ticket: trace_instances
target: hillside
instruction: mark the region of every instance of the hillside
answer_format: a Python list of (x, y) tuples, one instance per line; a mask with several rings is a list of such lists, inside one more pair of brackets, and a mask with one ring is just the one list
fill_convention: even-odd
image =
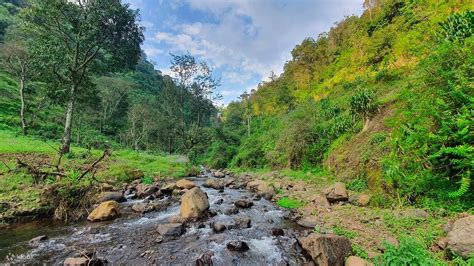
[[(149, 21), (142, 21), (135, 1), (0, 0), (0, 236), (0, 262), (19, 264), (41, 263), (82, 265), (89, 264), (117, 264), (276, 265), (456, 265), (465, 266), (474, 264), (474, 180), (474, 6), (472, 1), (452, 0), (364, 0), (362, 14), (348, 16), (317, 36), (308, 36), (295, 46), (280, 75), (272, 75), (226, 106), (218, 107), (221, 67), (192, 43), (187, 43), (194, 56), (181, 47), (168, 47), (171, 60), (168, 74), (163, 74), (151, 59), (150, 43), (164, 41), (157, 37), (145, 44), (145, 25), (154, 25)], [(172, 25), (173, 31), (187, 30), (190, 35), (161, 32), (160, 36), (168, 41), (197, 41), (190, 36), (208, 25), (200, 23)], [(217, 19), (218, 4), (204, 17), (204, 3), (193, 6), (183, 2), (184, 15)], [(216, 48), (215, 44), (206, 41), (199, 45)], [(162, 2), (139, 1), (162, 7)], [(168, 12), (174, 15), (180, 7), (174, 6)], [(179, 48), (184, 54), (172, 54)], [(161, 47), (153, 52), (164, 54)], [(242, 15), (247, 26), (250, 19)]]

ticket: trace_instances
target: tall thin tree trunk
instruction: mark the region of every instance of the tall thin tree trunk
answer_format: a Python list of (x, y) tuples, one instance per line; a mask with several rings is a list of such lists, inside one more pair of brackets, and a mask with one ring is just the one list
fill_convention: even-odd
[(73, 109), (74, 111), (75, 95), (76, 85), (72, 85), (69, 95), (69, 96), (66, 113), (66, 117), (64, 131), (62, 146), (61, 150), (62, 154), (69, 153), (70, 149), (71, 137), (72, 123)]
[(20, 79), (20, 83), (19, 90), (21, 103), (20, 116), (22, 132), (25, 136), (27, 134), (26, 130), (25, 113), (25, 101), (24, 94), (25, 82), (24, 78), (22, 78)]

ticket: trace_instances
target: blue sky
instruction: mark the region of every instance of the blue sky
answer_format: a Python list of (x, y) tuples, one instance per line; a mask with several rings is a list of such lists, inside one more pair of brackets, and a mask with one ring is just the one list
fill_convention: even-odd
[(217, 91), (225, 98), (218, 104), (226, 104), (235, 99), (244, 91), (254, 89), (260, 81), (267, 79), (273, 70), (276, 74), (281, 74), (284, 63), (291, 58), (290, 53), (293, 47), (307, 37), (315, 37), (327, 30), (337, 21), (348, 15), (362, 13), (362, 0), (198, 0), (125, 0), (135, 9), (140, 9), (142, 25), (146, 27), (145, 41), (142, 47), (155, 66), (165, 74), (169, 73), (170, 58), (169, 53), (178, 54), (189, 53), (199, 59), (207, 62), (215, 70), (215, 74), (221, 78), (221, 85)]

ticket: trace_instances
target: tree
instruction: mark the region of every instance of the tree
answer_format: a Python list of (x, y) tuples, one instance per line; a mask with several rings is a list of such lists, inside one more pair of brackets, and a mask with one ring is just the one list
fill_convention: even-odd
[(3, 68), (7, 71), (12, 75), (16, 77), (18, 81), (18, 86), (20, 99), (21, 103), (20, 112), (20, 116), (21, 128), (24, 135), (28, 134), (27, 133), (27, 125), (25, 117), (26, 104), (25, 97), (25, 90), (26, 86), (32, 75), (32, 70), (31, 65), (32, 61), (29, 53), (26, 47), (22, 41), (18, 40), (11, 40), (6, 43), (0, 46), (0, 50), (2, 51), (2, 57), (0, 62)]
[(83, 85), (90, 77), (92, 73), (96, 74), (107, 71), (117, 71), (125, 69), (132, 69), (136, 64), (140, 56), (140, 45), (143, 40), (143, 29), (137, 24), (138, 12), (130, 9), (128, 4), (123, 4), (118, 0), (78, 0), (74, 1), (62, 0), (37, 0), (21, 14), (21, 25), (25, 32), (31, 36), (29, 46), (35, 53), (39, 54), (42, 66), (50, 71), (54, 76), (52, 80), (59, 88), (67, 90), (64, 130), (61, 152), (68, 153), (70, 148), (74, 108), (77, 100), (77, 96), (84, 87)]
[(196, 145), (202, 132), (202, 128), (209, 119), (212, 114), (216, 110), (212, 102), (214, 100), (213, 95), (215, 89), (220, 85), (218, 79), (214, 78), (212, 69), (204, 62), (197, 62), (194, 57), (188, 54), (182, 55), (175, 55), (171, 54), (172, 59), (170, 68), (174, 75), (174, 79), (180, 92), (180, 101), (179, 120), (177, 133), (181, 138), (183, 148), (188, 151)]
[(355, 116), (361, 116), (364, 121), (362, 132), (365, 132), (368, 128), (370, 120), (377, 110), (377, 105), (375, 101), (375, 96), (371, 91), (365, 90), (361, 90), (351, 97), (350, 101), (351, 113)]

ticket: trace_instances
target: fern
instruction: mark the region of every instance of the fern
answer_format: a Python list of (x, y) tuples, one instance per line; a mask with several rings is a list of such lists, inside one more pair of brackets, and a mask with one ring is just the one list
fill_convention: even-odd
[(458, 198), (462, 196), (468, 192), (470, 187), (470, 171), (468, 171), (464, 173), (459, 182), (460, 186), (457, 191), (451, 192), (447, 195), (451, 198)]

